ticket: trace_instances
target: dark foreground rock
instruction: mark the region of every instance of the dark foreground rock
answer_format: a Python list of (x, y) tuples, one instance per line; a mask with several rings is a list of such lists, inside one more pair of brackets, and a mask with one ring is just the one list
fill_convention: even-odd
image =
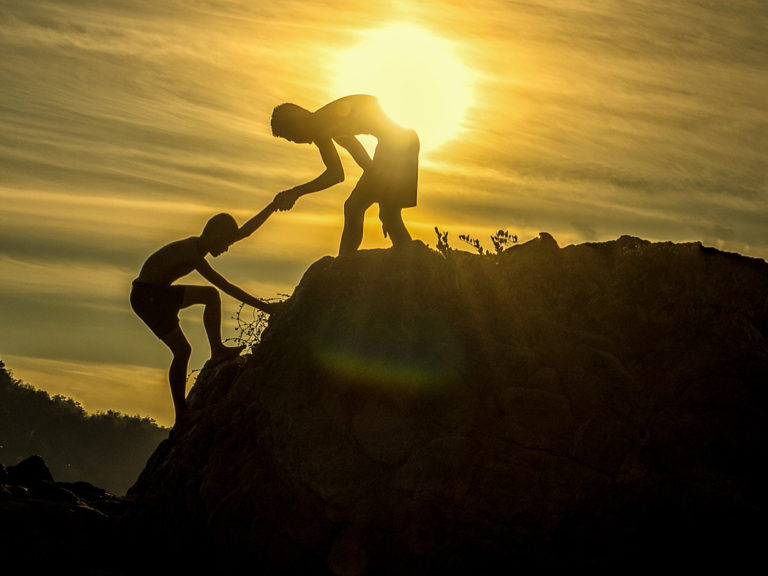
[(120, 561), (122, 553), (116, 544), (119, 540), (117, 521), (123, 510), (122, 499), (86, 482), (55, 482), (42, 457), (32, 456), (13, 466), (0, 466), (0, 554), (4, 573), (12, 573), (41, 574), (53, 569), (55, 573), (88, 575), (111, 574)]
[(768, 383), (768, 264), (692, 244), (651, 243), (626, 236), (612, 242), (561, 247), (546, 233), (538, 239), (495, 256), (442, 254), (417, 245), (406, 251), (367, 250), (345, 259), (322, 258), (308, 270), (283, 310), (273, 318), (253, 356), (201, 373), (189, 397), (192, 408), (202, 412), (161, 444), (129, 494), (130, 512), (121, 527), (138, 547), (195, 566), (238, 564), (266, 574), (429, 574), (509, 572), (522, 567), (734, 567), (759, 557), (764, 537)]

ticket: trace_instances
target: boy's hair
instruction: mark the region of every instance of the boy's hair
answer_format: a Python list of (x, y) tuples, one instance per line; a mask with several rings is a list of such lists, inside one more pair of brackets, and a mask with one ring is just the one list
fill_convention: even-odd
[(297, 132), (298, 125), (308, 118), (311, 112), (293, 103), (284, 103), (275, 107), (272, 113), (271, 122), (271, 128), (273, 136), (291, 139)]
[(239, 230), (236, 220), (229, 213), (219, 213), (209, 219), (204, 228), (202, 234), (205, 237), (229, 237), (234, 238)]

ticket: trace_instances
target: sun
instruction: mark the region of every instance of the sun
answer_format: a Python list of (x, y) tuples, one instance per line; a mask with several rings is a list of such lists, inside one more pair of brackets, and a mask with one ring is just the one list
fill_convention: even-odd
[(338, 60), (336, 89), (338, 96), (365, 93), (377, 96), (386, 113), (399, 124), (416, 130), (420, 137), (422, 152), (434, 149), (461, 133), (464, 119), (471, 102), (470, 72), (454, 54), (452, 43), (416, 25), (394, 24), (389, 26), (365, 32), (360, 43), (340, 54)]

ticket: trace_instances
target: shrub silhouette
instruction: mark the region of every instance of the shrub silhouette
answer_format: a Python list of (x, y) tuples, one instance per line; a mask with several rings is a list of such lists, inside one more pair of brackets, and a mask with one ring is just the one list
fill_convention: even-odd
[[(237, 311), (233, 317), (236, 323), (236, 336), (225, 339), (225, 342), (232, 342), (237, 345), (245, 345), (244, 352), (248, 354), (252, 353), (255, 346), (257, 346), (261, 339), (261, 335), (268, 325), (269, 314), (263, 311), (250, 307), (250, 318), (245, 309), (246, 305), (241, 302)], [(264, 301), (269, 303), (282, 301), (290, 295), (281, 294), (276, 298), (263, 298)]]
[[(500, 229), (495, 233), (490, 236), (496, 254), (499, 254), (518, 241), (517, 235), (511, 234), (506, 230)], [(448, 232), (441, 232), (436, 225), (435, 230), (438, 239), (436, 249), (445, 256), (449, 255), (453, 249), (449, 244), (448, 239)], [(479, 255), (493, 255), (490, 251), (483, 248), (479, 240), (467, 234), (460, 234), (458, 238), (472, 246)]]

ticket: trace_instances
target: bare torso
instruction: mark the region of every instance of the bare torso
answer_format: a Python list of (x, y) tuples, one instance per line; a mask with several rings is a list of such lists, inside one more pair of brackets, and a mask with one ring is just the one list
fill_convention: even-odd
[(369, 95), (352, 95), (341, 98), (330, 103), (317, 110), (314, 114), (316, 129), (321, 138), (334, 138), (364, 134), (368, 134), (380, 139), (392, 131), (405, 130), (396, 124), (385, 114), (376, 98)]
[(200, 250), (198, 236), (173, 242), (161, 248), (147, 258), (137, 278), (138, 281), (155, 284), (170, 284), (196, 269), (204, 258)]

